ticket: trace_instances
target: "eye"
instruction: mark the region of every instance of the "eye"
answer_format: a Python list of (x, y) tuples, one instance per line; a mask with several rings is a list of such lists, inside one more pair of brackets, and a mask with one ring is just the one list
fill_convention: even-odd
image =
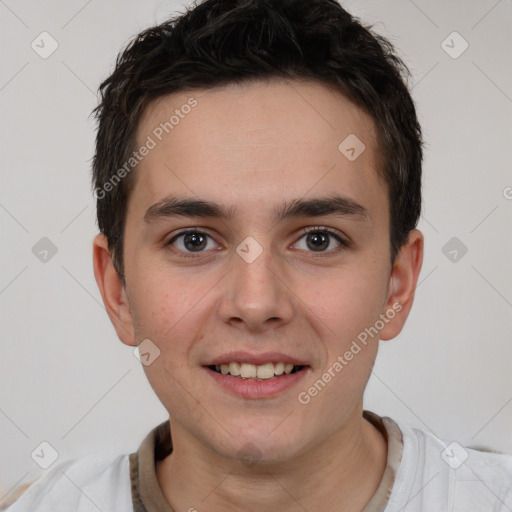
[(319, 227), (312, 228), (304, 228), (303, 232), (304, 234), (295, 245), (298, 245), (303, 239), (305, 242), (305, 247), (300, 248), (307, 251), (318, 252), (335, 252), (348, 246), (349, 244), (335, 232), (327, 228)]
[(174, 246), (179, 252), (183, 252), (185, 257), (187, 253), (201, 253), (208, 249), (213, 249), (217, 246), (209, 235), (203, 232), (192, 229), (191, 230), (183, 231), (174, 236), (171, 240), (164, 245), (169, 246)]

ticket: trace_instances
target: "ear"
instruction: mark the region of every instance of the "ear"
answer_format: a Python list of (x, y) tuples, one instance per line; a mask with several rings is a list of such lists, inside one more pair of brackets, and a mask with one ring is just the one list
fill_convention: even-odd
[(132, 314), (127, 298), (126, 290), (122, 283), (121, 279), (114, 267), (106, 236), (102, 234), (97, 234), (93, 241), (93, 258), (94, 274), (108, 315), (113, 325), (120, 340), (127, 345), (136, 346), (136, 340), (134, 332)]
[[(385, 325), (380, 334), (380, 339), (387, 340), (394, 338), (400, 333), (406, 321), (412, 306), (418, 278), (422, 266), (424, 241), (422, 232), (413, 229), (409, 234), (407, 242), (401, 248), (394, 261), (390, 276), (387, 299), (384, 313), (389, 320)], [(393, 310), (393, 316), (390, 315)]]

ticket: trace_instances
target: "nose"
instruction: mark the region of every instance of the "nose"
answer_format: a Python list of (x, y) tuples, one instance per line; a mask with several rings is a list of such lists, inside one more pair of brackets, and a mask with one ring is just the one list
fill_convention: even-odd
[(278, 261), (273, 259), (270, 250), (264, 249), (257, 259), (251, 262), (246, 261), (237, 254), (233, 255), (233, 267), (226, 277), (225, 290), (220, 302), (219, 313), (223, 321), (235, 327), (242, 328), (255, 332), (259, 332), (285, 325), (292, 319), (293, 311), (292, 292), (286, 283), (286, 276)]

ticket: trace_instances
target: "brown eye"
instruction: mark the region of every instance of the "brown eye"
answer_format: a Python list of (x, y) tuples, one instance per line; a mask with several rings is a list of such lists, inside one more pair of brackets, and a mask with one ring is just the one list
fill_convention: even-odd
[(341, 247), (342, 248), (348, 246), (348, 243), (343, 240), (337, 233), (325, 228), (319, 228), (307, 229), (307, 228), (303, 230), (304, 234), (303, 235), (296, 244), (297, 246), (302, 240), (306, 241), (300, 249), (310, 252), (315, 252), (319, 253), (328, 252), (334, 252)]
[(189, 230), (178, 234), (169, 241), (166, 245), (171, 246), (178, 252), (182, 252), (185, 257), (189, 253), (200, 253), (205, 251), (205, 249), (212, 249), (216, 247), (216, 245), (208, 234), (195, 230)]
[(313, 250), (320, 250), (322, 251), (328, 248), (330, 242), (329, 235), (323, 233), (316, 232), (310, 233), (306, 236), (307, 243), (309, 248)]
[(203, 249), (206, 245), (206, 240), (207, 242), (206, 236), (200, 233), (187, 233), (183, 239), (183, 244), (187, 250), (195, 251), (199, 251)]

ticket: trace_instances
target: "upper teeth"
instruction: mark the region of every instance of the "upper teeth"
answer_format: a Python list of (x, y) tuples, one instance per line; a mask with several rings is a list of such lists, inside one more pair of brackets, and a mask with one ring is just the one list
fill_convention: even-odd
[(223, 374), (230, 374), (234, 376), (239, 376), (243, 378), (250, 378), (269, 379), (276, 375), (289, 374), (295, 366), (290, 363), (286, 363), (281, 362), (277, 363), (268, 363), (260, 365), (256, 365), (245, 363), (231, 362), (227, 364), (216, 365), (216, 369), (219, 370)]

